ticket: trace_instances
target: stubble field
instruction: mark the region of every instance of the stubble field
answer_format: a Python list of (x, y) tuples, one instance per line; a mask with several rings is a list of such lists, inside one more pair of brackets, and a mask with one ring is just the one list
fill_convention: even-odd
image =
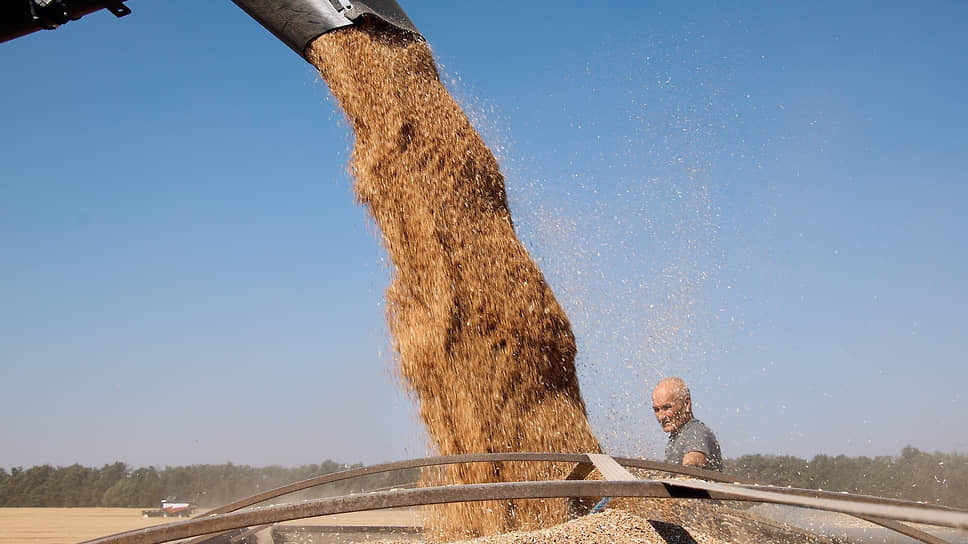
[[(72, 544), (121, 532), (187, 519), (181, 518), (142, 517), (142, 508), (0, 508), (0, 544)], [(391, 509), (367, 512), (358, 512), (284, 522), (285, 525), (373, 525), (396, 526), (420, 526), (419, 508), (408, 509)]]
[(142, 508), (0, 508), (0, 544), (22, 544), (26, 543), (49, 544), (71, 544), (120, 532), (137, 529), (174, 521), (174, 519), (157, 517), (147, 519), (141, 515)]

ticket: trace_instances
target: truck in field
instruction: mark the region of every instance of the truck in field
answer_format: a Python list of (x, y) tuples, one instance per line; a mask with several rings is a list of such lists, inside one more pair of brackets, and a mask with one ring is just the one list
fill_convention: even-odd
[(190, 517), (198, 507), (190, 501), (173, 498), (169, 498), (161, 501), (160, 509), (152, 510), (142, 510), (143, 517)]

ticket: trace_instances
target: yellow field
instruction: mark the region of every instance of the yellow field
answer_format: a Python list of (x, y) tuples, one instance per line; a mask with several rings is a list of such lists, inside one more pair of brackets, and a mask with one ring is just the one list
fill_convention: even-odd
[[(142, 517), (140, 508), (0, 508), (0, 544), (75, 544), (82, 541), (155, 525), (182, 520), (183, 518)], [(295, 525), (331, 524), (336, 525), (397, 525), (401, 526), (420, 525), (416, 510), (404, 509), (388, 510), (344, 514), (286, 522)]]
[(142, 517), (140, 508), (0, 508), (0, 544), (36, 543), (41, 544), (71, 544), (116, 533), (171, 522), (172, 518), (146, 518)]
[(141, 516), (141, 508), (0, 508), (0, 544), (36, 543), (41, 544), (69, 544), (131, 530), (175, 521), (169, 518), (146, 518)]

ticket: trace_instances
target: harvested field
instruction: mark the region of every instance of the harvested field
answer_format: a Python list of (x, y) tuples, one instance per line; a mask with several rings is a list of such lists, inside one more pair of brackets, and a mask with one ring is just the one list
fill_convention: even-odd
[[(144, 528), (180, 520), (185, 518), (143, 518), (141, 508), (0, 508), (0, 544), (75, 544), (82, 541), (126, 531)], [(408, 509), (388, 509), (378, 511), (351, 513), (289, 521), (281, 525), (338, 525), (349, 526), (368, 525), (409, 526), (419, 524), (419, 518)]]
[(159, 525), (173, 520), (166, 518), (143, 518), (141, 508), (0, 508), (0, 544), (22, 544), (26, 543), (47, 544), (71, 544), (90, 539), (120, 532)]

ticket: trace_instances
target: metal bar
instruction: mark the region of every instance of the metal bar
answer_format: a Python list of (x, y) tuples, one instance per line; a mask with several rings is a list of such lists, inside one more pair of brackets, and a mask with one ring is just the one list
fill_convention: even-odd
[[(605, 495), (626, 496), (671, 497), (666, 484), (655, 481), (617, 482), (595, 481), (546, 481), (459, 485), (422, 488), (417, 489), (352, 495), (256, 508), (235, 512), (213, 515), (126, 532), (85, 542), (85, 544), (157, 544), (173, 540), (256, 525), (348, 512), (456, 502)], [(631, 489), (630, 484), (638, 488)]]
[[(513, 453), (490, 453), (441, 456), (399, 461), (333, 473), (282, 486), (226, 505), (209, 512), (205, 515), (229, 512), (290, 493), (324, 484), (367, 475), (398, 470), (459, 463), (512, 461), (529, 462), (574, 462), (576, 466), (566, 479), (572, 480), (586, 477), (594, 466), (587, 454), (562, 453), (517, 452)], [(661, 471), (699, 478), (710, 481), (748, 486), (755, 489), (806, 496), (842, 498), (844, 493), (762, 485), (749, 479), (697, 468), (639, 459), (615, 457), (615, 461), (622, 466)], [(931, 505), (913, 501), (852, 494), (851, 499), (876, 504), (889, 504), (932, 509), (962, 510), (940, 505)]]
[(864, 516), (910, 521), (968, 530), (968, 513), (954, 512), (942, 509), (919, 509), (895, 505), (859, 503), (846, 499), (834, 499), (799, 496), (772, 491), (763, 491), (736, 485), (697, 481), (638, 480), (634, 481), (558, 481), (501, 483), (446, 486), (352, 495), (258, 508), (245, 511), (214, 515), (137, 530), (88, 541), (87, 544), (158, 544), (173, 540), (256, 525), (347, 512), (457, 502), (528, 499), (608, 496), (664, 498), (694, 498), (764, 502), (811, 508)]
[(605, 479), (611, 481), (619, 481), (636, 480), (637, 478), (630, 473), (610, 456), (603, 454), (586, 454)]
[[(567, 479), (576, 480), (583, 479), (595, 468), (585, 454), (532, 452), (508, 452), (497, 453), (465, 454), (414, 459), (377, 465), (333, 473), (289, 484), (233, 502), (200, 515), (196, 518), (235, 511), (261, 502), (320, 485), (380, 473), (392, 471), (460, 463), (513, 461), (532, 462), (573, 462), (578, 463)], [(187, 542), (184, 544), (201, 544), (209, 537), (201, 537)]]
[(687, 481), (671, 480), (655, 480), (670, 486), (709, 494), (709, 498), (763, 502), (792, 505), (862, 516), (867, 516), (935, 525), (968, 530), (968, 513), (945, 508), (938, 508), (927, 505), (912, 506), (907, 504), (878, 503), (854, 499), (844, 494), (836, 498), (817, 496), (810, 496), (800, 493), (788, 493), (775, 488), (770, 491), (755, 489), (751, 486), (727, 484), (692, 480)]
[[(748, 479), (691, 467), (673, 466), (658, 462), (631, 458), (616, 458), (616, 461), (626, 466), (677, 473), (714, 481), (755, 486), (754, 489), (762, 489), (803, 496), (838, 498), (845, 498), (843, 493), (759, 485)], [(929, 533), (899, 522), (871, 516), (853, 515), (853, 517), (875, 524), (928, 544), (951, 544), (946, 541)], [(849, 498), (854, 501), (875, 504), (894, 504), (908, 506), (914, 508), (926, 506), (922, 503), (864, 495), (853, 495)], [(937, 508), (957, 510), (949, 507), (937, 505)]]
[(223, 506), (209, 512), (203, 515), (219, 514), (233, 511), (284, 495), (312, 487), (343, 480), (373, 474), (405, 469), (461, 463), (514, 461), (531, 462), (554, 462), (591, 463), (586, 454), (564, 453), (508, 452), (510, 453), (489, 453), (442, 456), (407, 460), (377, 465), (333, 473), (282, 486)]
[[(216, 514), (234, 511), (260, 502), (319, 485), (367, 475), (399, 470), (460, 463), (516, 461), (521, 462), (569, 462), (578, 464), (566, 478), (570, 480), (583, 479), (595, 467), (586, 454), (573, 453), (521, 452), (508, 452), (506, 453), (485, 453), (442, 456), (405, 460), (333, 473), (282, 486), (223, 506), (206, 514)], [(620, 465), (695, 477), (718, 482), (756, 484), (752, 480), (698, 468), (640, 459), (617, 457), (615, 459)]]
[(758, 483), (749, 479), (720, 472), (699, 468), (648, 460), (622, 457), (614, 457), (615, 461), (624, 466), (649, 470), (660, 471), (712, 481), (727, 483), (741, 483), (755, 485)]
[(929, 510), (944, 510), (954, 512), (968, 513), (968, 511), (942, 505), (934, 505), (926, 503), (906, 500), (839, 492), (774, 486), (754, 484), (736, 484), (740, 487), (757, 490), (774, 492), (807, 497), (828, 498), (841, 499), (849, 496), (851, 501), (873, 504), (904, 506), (916, 509), (921, 508)]
[[(577, 464), (566, 480), (582, 480), (596, 467), (589, 455), (568, 453), (513, 452), (509, 453), (452, 455), (401, 461), (335, 473), (294, 483), (241, 500), (212, 511), (205, 515), (229, 512), (283, 495), (318, 485), (388, 471), (458, 463), (514, 461), (573, 462)], [(717, 482), (749, 485), (756, 489), (807, 497), (844, 499), (844, 494), (840, 493), (768, 486), (760, 486), (751, 480), (708, 470), (648, 460), (618, 457), (613, 459), (619, 465), (689, 476)], [(917, 502), (861, 495), (850, 495), (852, 501), (866, 503), (905, 506), (913, 508), (939, 508), (957, 511), (946, 507), (934, 507)], [(892, 526), (888, 528), (930, 544), (942, 544), (932, 540), (933, 536), (900, 523), (892, 522)], [(859, 519), (875, 523), (863, 516), (857, 515)], [(187, 544), (200, 544), (194, 540)]]
[(855, 515), (855, 517), (894, 531), (927, 544), (951, 544), (951, 543), (934, 535), (902, 523), (892, 520), (870, 516), (865, 516)]

